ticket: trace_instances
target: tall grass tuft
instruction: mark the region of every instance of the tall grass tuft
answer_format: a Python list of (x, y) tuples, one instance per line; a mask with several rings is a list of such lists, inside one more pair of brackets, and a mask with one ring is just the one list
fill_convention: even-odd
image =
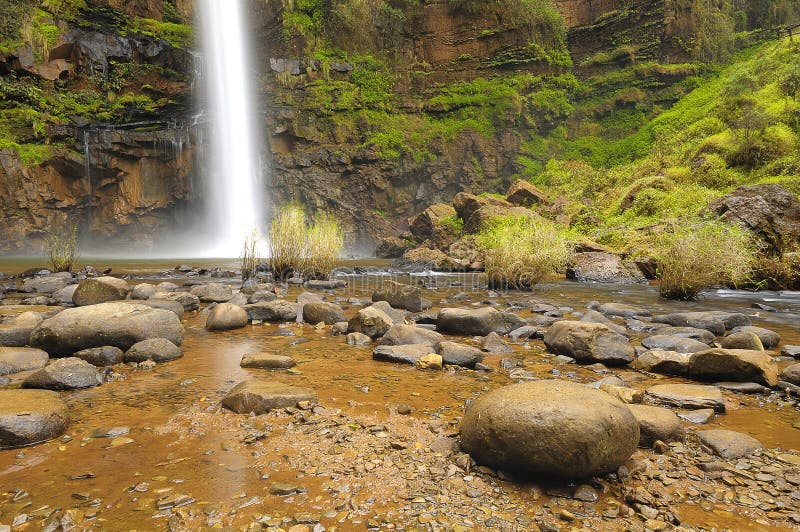
[(295, 273), (301, 272), (306, 252), (306, 217), (301, 207), (295, 204), (290, 204), (282, 207), (271, 223), (269, 233), (270, 266), (275, 280), (284, 281), (289, 278)]
[(659, 236), (655, 246), (655, 253), (658, 264), (659, 291), (661, 296), (669, 299), (694, 300), (702, 290), (716, 286), (729, 285), (737, 285), (747, 279), (756, 263), (757, 247), (753, 238), (747, 231), (738, 226), (716, 221), (708, 221), (692, 226), (675, 227), (672, 231)]
[(344, 233), (337, 219), (328, 214), (318, 214), (314, 219), (313, 224), (309, 227), (307, 237), (307, 250), (304, 273), (307, 278), (318, 279), (328, 279), (341, 255), (344, 245)]
[(478, 234), (477, 241), (485, 256), (485, 269), (489, 284), (492, 288), (531, 289), (549, 275), (566, 266), (573, 251), (573, 246), (567, 233), (555, 224), (545, 219), (521, 217), (504, 217), (495, 220)]
[(51, 271), (56, 272), (70, 272), (78, 257), (77, 252), (77, 237), (78, 229), (77, 225), (72, 224), (54, 232), (47, 236), (44, 242), (44, 251), (51, 263)]
[(242, 263), (241, 272), (242, 283), (250, 279), (255, 278), (261, 259), (258, 252), (258, 232), (254, 229), (245, 239), (240, 258)]

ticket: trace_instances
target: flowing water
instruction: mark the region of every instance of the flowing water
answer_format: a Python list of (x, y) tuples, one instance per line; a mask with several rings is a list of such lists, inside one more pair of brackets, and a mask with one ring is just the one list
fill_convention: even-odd
[(201, 80), (205, 108), (210, 127), (209, 174), (206, 179), (208, 190), (205, 196), (206, 208), (207, 235), (195, 242), (194, 255), (206, 257), (239, 257), (245, 236), (262, 225), (264, 221), (261, 174), (257, 147), (261, 138), (258, 125), (260, 121), (254, 102), (253, 71), (247, 34), (244, 2), (240, 0), (200, 0), (199, 5), (203, 66)]
[[(214, 333), (204, 330), (205, 314), (188, 312), (183, 320), (186, 330), (183, 358), (148, 371), (117, 368), (127, 378), (92, 389), (61, 394), (69, 404), (73, 420), (68, 437), (21, 450), (0, 451), (0, 492), (22, 488), (27, 496), (0, 505), (0, 523), (7, 523), (24, 512), (34, 521), (56, 508), (75, 509), (96, 529), (165, 529), (171, 513), (156, 510), (159, 498), (183, 493), (195, 500), (184, 516), (190, 523), (239, 529), (257, 517), (288, 518), (310, 512), (323, 515), (323, 525), (341, 530), (363, 530), (369, 516), (393, 516), (398, 487), (388, 478), (375, 476), (363, 494), (354, 493), (348, 509), (336, 506), (331, 494), (331, 456), (318, 456), (318, 444), (292, 431), (293, 417), (283, 414), (249, 418), (221, 410), (218, 401), (237, 383), (250, 378), (268, 378), (315, 389), (325, 410), (340, 409), (343, 417), (385, 425), (390, 433), (424, 441), (423, 428), (432, 420), (455, 428), (466, 401), (483, 392), (510, 383), (507, 372), (496, 371), (486, 376), (470, 371), (420, 372), (413, 367), (373, 361), (370, 346), (353, 348), (327, 330), (301, 324), (249, 326), (234, 332)], [(459, 291), (467, 291), (467, 299), (458, 301), (457, 306), (475, 305), (488, 300), (501, 306), (533, 296), (581, 311), (590, 300), (615, 301), (645, 306), (656, 312), (704, 308), (752, 314), (754, 323), (780, 332), (784, 343), (800, 343), (800, 293), (713, 292), (697, 304), (664, 302), (651, 287), (589, 286), (566, 282), (551, 283), (532, 293), (489, 294), (485, 289), (466, 289), (481, 282), (474, 276), (415, 276), (432, 286), (425, 294), (438, 308)], [(769, 447), (800, 450), (799, 414), (792, 402), (762, 402), (756, 397), (725, 393), (730, 410), (705, 427), (726, 428), (751, 434)], [(555, 364), (540, 341), (513, 342), (514, 356), (525, 361), (525, 368), (541, 378), (552, 378), (554, 371), (583, 383), (598, 379), (598, 375), (581, 366)], [(720, 505), (707, 509), (689, 499), (681, 508), (682, 521), (689, 526), (743, 530), (755, 527), (745, 512), (740, 514)], [(384, 275), (350, 275), (350, 286), (326, 297), (342, 304), (351, 317)], [(506, 510), (511, 516), (533, 515), (547, 501), (528, 485), (497, 481), (500, 488), (515, 504)], [(295, 372), (268, 372), (239, 367), (242, 354), (262, 351), (290, 355), (299, 363)], [(114, 265), (115, 271), (157, 282), (171, 264), (148, 261)], [(300, 497), (271, 496), (269, 487), (276, 482), (302, 483), (307, 492)], [(655, 381), (629, 369), (617, 371), (635, 387), (644, 389)], [(122, 426), (130, 431), (121, 438), (98, 438), (92, 433)], [(257, 430), (267, 432), (264, 440), (252, 445), (242, 443), (243, 436)], [(778, 310), (768, 313), (750, 308), (753, 303), (767, 301)], [(336, 451), (355, 462), (358, 445)], [(412, 416), (399, 416), (394, 412), (399, 403), (411, 406)], [(0, 264), (7, 272), (25, 268), (28, 263)], [(25, 311), (6, 302), (0, 314)], [(496, 368), (502, 356), (488, 356), (485, 363)], [(301, 290), (293, 287), (285, 297), (291, 301)], [(370, 511), (359, 512), (368, 500)]]

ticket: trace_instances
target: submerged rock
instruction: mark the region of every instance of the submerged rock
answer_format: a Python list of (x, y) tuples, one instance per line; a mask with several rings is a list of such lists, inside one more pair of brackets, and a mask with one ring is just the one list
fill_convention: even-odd
[(482, 395), (469, 406), (461, 424), (462, 447), (480, 463), (507, 471), (556, 477), (581, 478), (612, 472), (628, 460), (637, 447), (640, 439), (639, 425), (635, 417), (625, 405), (604, 392), (586, 386), (563, 381), (536, 381), (508, 386)]
[(240, 364), (241, 367), (246, 368), (269, 369), (288, 369), (293, 367), (297, 364), (292, 358), (288, 356), (265, 353), (251, 353), (243, 355)]
[(70, 421), (68, 406), (55, 392), (43, 390), (0, 390), (0, 449), (16, 448), (43, 442), (58, 437), (66, 431)]
[(114, 346), (124, 350), (128, 349), (137, 342), (151, 338), (165, 338), (179, 346), (183, 340), (184, 329), (174, 312), (140, 305), (115, 302), (89, 306), (66, 309), (51, 318), (45, 320), (35, 328), (31, 336), (31, 345), (42, 349), (51, 354), (67, 357), (77, 351), (93, 347)]
[(94, 366), (83, 360), (73, 357), (54, 360), (49, 365), (27, 377), (22, 384), (22, 388), (35, 388), (62, 391), (94, 387), (100, 385), (102, 381), (100, 374)]
[(317, 395), (313, 390), (306, 388), (293, 386), (275, 381), (257, 381), (253, 380), (240, 383), (229, 392), (222, 400), (222, 406), (239, 414), (250, 414), (261, 415), (274, 409), (292, 407), (303, 401), (317, 402)]
[(552, 325), (544, 335), (544, 343), (552, 353), (570, 357), (581, 363), (589, 363), (600, 362), (605, 364), (622, 365), (633, 361), (635, 352), (634, 348), (627, 338), (611, 330), (606, 326), (601, 324), (571, 321), (561, 321)]

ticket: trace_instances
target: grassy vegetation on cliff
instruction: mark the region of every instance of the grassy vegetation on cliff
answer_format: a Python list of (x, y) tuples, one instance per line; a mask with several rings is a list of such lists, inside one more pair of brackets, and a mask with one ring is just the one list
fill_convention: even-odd
[(534, 137), (529, 148), (543, 163), (533, 165), (531, 156), (522, 159), (528, 178), (554, 195), (566, 198), (570, 201), (564, 208), (572, 217), (574, 226), (598, 241), (622, 249), (630, 249), (647, 242), (653, 225), (669, 219), (696, 220), (711, 200), (740, 185), (764, 182), (779, 182), (796, 193), (800, 192), (800, 104), (795, 97), (796, 59), (800, 53), (800, 43), (783, 39), (762, 44), (741, 53), (732, 64), (703, 79), (694, 80), (696, 88), (670, 109), (659, 114), (617, 141), (557, 131), (547, 139)]

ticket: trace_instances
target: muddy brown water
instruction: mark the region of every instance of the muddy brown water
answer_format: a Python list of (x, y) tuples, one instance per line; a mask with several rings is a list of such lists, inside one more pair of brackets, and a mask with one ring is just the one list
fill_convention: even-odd
[[(309, 325), (257, 325), (224, 334), (204, 331), (205, 314), (188, 312), (183, 320), (186, 328), (183, 358), (148, 371), (120, 370), (126, 380), (105, 383), (98, 388), (61, 394), (69, 404), (73, 421), (67, 433), (71, 439), (60, 439), (24, 449), (0, 451), (0, 493), (22, 488), (29, 495), (18, 502), (8, 500), (0, 506), (0, 523), (10, 523), (21, 514), (28, 514), (32, 531), (40, 527), (36, 518), (56, 508), (79, 508), (99, 530), (148, 530), (165, 528), (164, 514), (155, 510), (155, 499), (174, 493), (190, 494), (201, 510), (258, 496), (258, 504), (243, 507), (223, 521), (224, 526), (241, 527), (258, 515), (290, 515), (324, 511), (322, 479), (303, 477), (309, 496), (298, 499), (269, 496), (268, 487), (275, 481), (297, 482), (298, 472), (292, 469), (292, 456), (277, 455), (266, 472), (247, 447), (229, 445), (239, 435), (242, 424), (260, 425), (258, 420), (221, 411), (218, 402), (236, 383), (253, 378), (271, 378), (316, 389), (322, 405), (391, 424), (397, 404), (411, 405), (415, 419), (434, 415), (456, 427), (466, 401), (487, 390), (511, 383), (506, 372), (496, 371), (485, 377), (469, 371), (420, 372), (408, 366), (372, 361), (370, 347), (347, 347), (343, 337), (332, 337), (330, 329), (318, 330)], [(780, 332), (784, 344), (800, 344), (800, 294), (717, 291), (692, 304), (660, 301), (654, 287), (587, 286), (564, 282), (550, 283), (531, 293), (488, 294), (476, 276), (417, 276), (410, 281), (439, 285), (425, 294), (437, 306), (460, 291), (469, 297), (449, 306), (473, 306), (490, 300), (501, 305), (533, 297), (580, 311), (592, 300), (642, 305), (655, 313), (688, 310), (722, 310), (752, 314), (754, 324)], [(730, 410), (705, 427), (726, 428), (750, 434), (771, 448), (800, 450), (800, 414), (792, 402), (772, 401), (761, 405), (759, 397), (724, 393)], [(584, 383), (599, 379), (599, 375), (577, 365), (556, 365), (539, 341), (513, 343), (514, 356), (525, 360), (526, 368), (541, 378), (553, 378), (553, 370)], [(684, 524), (707, 528), (752, 529), (752, 523), (743, 515), (686, 504), (680, 509)], [(244, 369), (239, 366), (242, 354), (263, 351), (286, 354), (297, 360), (297, 374)], [(383, 275), (349, 277), (351, 286), (326, 296), (343, 304), (349, 317), (361, 306), (345, 302), (349, 298), (367, 299)], [(118, 265), (114, 268), (156, 282), (166, 264), (155, 263)], [(624, 368), (617, 373), (639, 389), (656, 381)], [(124, 426), (131, 430), (120, 439), (91, 437), (94, 431)], [(750, 307), (758, 302), (775, 306), (780, 312), (762, 312)], [(532, 506), (527, 487), (519, 486), (517, 495)], [(133, 485), (148, 483), (148, 492), (130, 491)], [(496, 368), (502, 356), (488, 356), (486, 362)], [(286, 299), (293, 299), (301, 290), (292, 287)]]

